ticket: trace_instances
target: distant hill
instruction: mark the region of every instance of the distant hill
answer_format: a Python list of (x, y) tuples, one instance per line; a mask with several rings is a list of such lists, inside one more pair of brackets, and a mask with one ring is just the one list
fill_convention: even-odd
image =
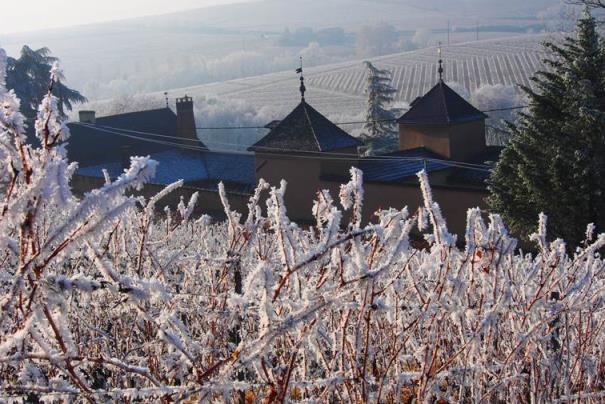
[[(557, 39), (549, 34), (535, 34), (509, 38), (485, 40), (443, 47), (445, 66), (445, 81), (454, 84), (456, 88), (470, 92), (485, 84), (500, 84), (504, 85), (529, 84), (529, 79), (537, 70), (545, 68), (542, 62), (544, 55), (541, 43), (548, 39)], [(306, 69), (307, 98), (318, 110), (333, 117), (358, 115), (364, 109), (366, 97), (364, 93), (366, 78), (366, 71), (361, 60)], [(213, 95), (223, 98), (241, 99), (258, 108), (264, 107), (287, 111), (299, 101), (298, 78), (293, 70), (278, 73), (211, 84), (170, 90), (171, 94), (185, 93), (195, 97)], [(408, 103), (427, 92), (437, 81), (437, 50), (433, 47), (425, 49), (369, 59), (378, 66), (393, 71), (393, 84), (397, 91), (396, 100)], [(157, 93), (151, 96), (161, 96)]]
[[(546, 40), (558, 38), (547, 34), (535, 34), (508, 38), (491, 39), (448, 46), (444, 46), (445, 81), (462, 94), (470, 94), (482, 86), (493, 85), (515, 86), (519, 84), (529, 85), (531, 76), (538, 70), (545, 68), (541, 60), (545, 56), (541, 43)], [(227, 105), (241, 103), (262, 112), (267, 124), (271, 119), (282, 119), (300, 100), (298, 78), (293, 69), (288, 71), (204, 85), (170, 89), (170, 96), (190, 95), (199, 101), (210, 98), (218, 98)], [(317, 109), (335, 122), (355, 122), (363, 119), (366, 106), (366, 71), (361, 60), (309, 68), (305, 70), (307, 92), (304, 97)], [(399, 106), (404, 106), (425, 93), (437, 82), (437, 50), (433, 47), (421, 50), (396, 54), (370, 59), (377, 66), (393, 71), (393, 85), (397, 90), (396, 99)], [(263, 135), (264, 131), (218, 130), (207, 130), (199, 129), (198, 133), (205, 144), (214, 149), (236, 148), (243, 149)], [(238, 119), (221, 122), (214, 117), (207, 118), (202, 111), (198, 111), (196, 118), (199, 126), (239, 126)], [(362, 125), (350, 124), (342, 127), (355, 135)], [(147, 93), (146, 98), (161, 102), (163, 93)]]
[[(266, 0), (191, 10), (169, 14), (54, 30), (0, 36), (0, 44), (14, 56), (24, 43), (34, 48), (47, 46), (61, 59), (69, 84), (94, 99), (208, 83), (282, 70), (294, 63), (305, 47), (284, 47), (277, 45), (277, 39), (284, 29), (340, 27), (352, 36), (365, 24), (392, 24), (408, 43), (417, 29), (432, 30), (432, 42), (445, 39), (445, 30), (449, 21), (453, 31), (451, 43), (475, 39), (474, 28), (478, 23), (482, 39), (542, 30), (541, 20), (537, 16), (541, 10), (559, 4), (559, 0), (339, 0)], [(307, 58), (307, 65), (323, 65), (358, 57), (354, 38), (345, 45), (324, 47)]]
[(551, 6), (559, 4), (560, 0), (512, 0), (508, 1), (482, 0), (306, 0), (302, 1), (282, 0), (266, 0), (255, 2), (251, 2), (199, 9), (153, 17), (148, 17), (138, 20), (144, 25), (159, 27), (172, 24), (193, 27), (211, 27), (235, 30), (281, 30), (285, 27), (299, 27), (303, 26), (322, 27), (339, 26), (351, 29), (372, 21), (385, 21), (404, 29), (433, 28), (439, 26), (443, 27), (448, 20), (455, 20), (458, 25), (477, 22), (486, 23), (495, 19), (501, 22), (516, 20), (521, 17), (527, 19), (535, 18), (537, 13)]

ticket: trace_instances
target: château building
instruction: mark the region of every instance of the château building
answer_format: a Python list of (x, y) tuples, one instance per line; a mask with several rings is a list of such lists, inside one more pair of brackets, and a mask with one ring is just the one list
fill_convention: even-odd
[(465, 230), (466, 211), (473, 207), (485, 207), (487, 192), (485, 181), (489, 174), (488, 162), (498, 160), (501, 148), (486, 145), (485, 115), (450, 88), (440, 77), (436, 85), (427, 93), (413, 102), (410, 109), (399, 118), (399, 150), (376, 156), (360, 156), (358, 151), (363, 144), (324, 116), (305, 100), (305, 87), (301, 69), (301, 101), (284, 119), (271, 122), (266, 126), (268, 133), (248, 149), (252, 154), (223, 153), (210, 150), (198, 139), (192, 98), (186, 96), (176, 100), (176, 114), (168, 106), (164, 108), (97, 118), (93, 111), (80, 111), (80, 122), (70, 124), (72, 136), (68, 150), (71, 159), (81, 162), (75, 180), (76, 188), (83, 192), (104, 182), (103, 169), (114, 179), (129, 166), (129, 155), (148, 155), (159, 163), (157, 175), (144, 190), (145, 195), (154, 194), (172, 182), (183, 179), (186, 185), (166, 202), (175, 204), (181, 196), (187, 197), (194, 192), (200, 192), (200, 211), (222, 218), (223, 209), (217, 193), (217, 184), (223, 181), (229, 194), (232, 207), (243, 212), (256, 184), (261, 178), (277, 187), (282, 179), (287, 180), (286, 207), (290, 218), (302, 224), (313, 223), (312, 207), (318, 191), (326, 189), (336, 198), (341, 184), (348, 181), (350, 166), (360, 167), (364, 174), (364, 220), (371, 221), (377, 209), (409, 207), (412, 212), (423, 203), (416, 174), (421, 170), (428, 172), (435, 199), (439, 202), (452, 232), (461, 233)]

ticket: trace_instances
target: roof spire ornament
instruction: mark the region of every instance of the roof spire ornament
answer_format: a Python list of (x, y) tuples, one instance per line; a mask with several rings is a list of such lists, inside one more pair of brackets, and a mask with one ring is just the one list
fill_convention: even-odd
[(164, 92), (165, 99), (166, 103), (166, 108), (169, 108), (169, 103), (168, 92)]
[(301, 95), (301, 99), (304, 103), (305, 99), (305, 96), (306, 88), (304, 84), (303, 65), (303, 59), (301, 55), (300, 60), (300, 66), (296, 71), (296, 73), (300, 75), (300, 81), (301, 83), (299, 88)]
[(443, 76), (444, 70), (443, 66), (442, 53), (442, 44), (443, 43), (439, 42), (438, 51), (439, 58), (438, 62), (439, 66), (438, 71), (439, 77), (439, 81), (442, 82), (443, 82)]

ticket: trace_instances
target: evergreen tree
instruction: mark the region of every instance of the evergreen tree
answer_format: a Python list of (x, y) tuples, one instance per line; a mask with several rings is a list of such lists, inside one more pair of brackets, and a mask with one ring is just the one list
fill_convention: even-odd
[(605, 72), (605, 43), (597, 32), (595, 20), (586, 9), (578, 21), (575, 34), (565, 39), (562, 44), (546, 43), (545, 47), (555, 56), (544, 61), (551, 69), (537, 73), (532, 79), (534, 88), (522, 87), (529, 101), (528, 111), (521, 114), (517, 124), (509, 124), (511, 137), (492, 173), (489, 183), (490, 194), (489, 201), (491, 208), (504, 216), (514, 231), (523, 236), (530, 234), (536, 227), (538, 213), (543, 212), (548, 215), (550, 237), (563, 237), (572, 246), (582, 241), (587, 224), (594, 223), (599, 231), (605, 231)]
[(368, 70), (366, 94), (368, 95), (367, 104), (366, 121), (364, 128), (367, 132), (364, 139), (370, 148), (371, 152), (384, 151), (394, 148), (397, 144), (396, 117), (394, 111), (387, 109), (388, 105), (393, 102), (396, 91), (391, 85), (391, 73), (387, 70), (378, 69), (370, 61), (363, 62)]
[[(53, 63), (59, 60), (55, 57), (51, 56), (51, 51), (47, 48), (43, 48), (34, 50), (27, 46), (23, 46), (19, 59), (11, 58), (7, 58), (7, 71), (6, 84), (8, 89), (13, 89), (21, 101), (21, 111), (28, 119), (33, 120), (36, 116), (38, 106), (48, 90), (50, 81), (50, 70)], [(74, 103), (81, 103), (88, 100), (77, 91), (69, 88), (60, 81), (54, 84), (53, 93), (60, 101), (59, 106), (60, 113), (64, 115), (64, 108), (71, 110)]]
[(585, 5), (586, 7), (599, 8), (605, 9), (605, 0), (568, 0), (568, 3), (573, 4)]

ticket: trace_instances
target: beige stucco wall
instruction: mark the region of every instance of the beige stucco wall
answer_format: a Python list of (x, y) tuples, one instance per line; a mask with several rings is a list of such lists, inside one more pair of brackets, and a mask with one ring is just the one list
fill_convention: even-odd
[[(291, 220), (304, 224), (313, 222), (312, 208), (318, 189), (328, 189), (337, 202), (341, 183), (347, 181), (345, 174), (339, 179), (321, 180), (321, 160), (309, 158), (299, 158), (273, 154), (256, 154), (257, 179), (263, 178), (273, 186), (278, 186), (282, 178), (288, 182), (285, 199), (287, 211)], [(486, 208), (485, 199), (487, 191), (479, 189), (464, 189), (445, 186), (441, 172), (431, 174), (434, 198), (440, 205), (451, 231), (462, 237), (465, 229), (466, 213), (469, 208), (475, 207)], [(365, 183), (363, 214), (365, 224), (375, 219), (374, 213), (380, 209), (392, 208), (401, 209), (407, 205), (412, 214), (423, 203), (420, 189), (416, 179), (407, 184), (381, 183)], [(217, 191), (201, 189), (193, 186), (184, 186), (161, 201), (160, 206), (170, 205), (174, 210), (182, 195), (187, 201), (195, 191), (201, 193), (195, 215), (208, 214), (220, 219), (224, 218), (224, 211)], [(78, 195), (103, 185), (103, 179), (97, 178), (75, 176), (72, 181), (72, 186)], [(232, 208), (242, 213), (247, 213), (248, 195), (229, 193), (229, 199)], [(147, 184), (141, 193), (147, 198), (164, 189), (161, 185)], [(349, 166), (343, 169), (348, 173)]]
[(400, 150), (407, 150), (421, 147), (425, 147), (441, 155), (449, 158), (450, 154), (450, 134), (448, 126), (426, 125), (416, 125), (400, 124), (399, 131), (399, 138)]
[(482, 120), (452, 125), (418, 125), (400, 124), (399, 132), (400, 136), (400, 150), (406, 150), (421, 147), (425, 147), (449, 159), (460, 161), (466, 161), (475, 156), (485, 149), (486, 145), (485, 136), (485, 122)]
[(485, 122), (483, 120), (450, 126), (450, 159), (457, 161), (467, 161), (484, 151), (486, 147), (485, 132)]
[[(407, 206), (410, 214), (416, 212), (418, 208), (424, 204), (421, 191), (417, 181), (413, 181), (409, 184), (400, 184), (371, 182), (364, 184), (364, 201), (362, 215), (365, 224), (376, 220), (374, 213), (381, 209), (395, 208), (402, 209)], [(450, 232), (457, 234), (460, 241), (465, 234), (467, 212), (469, 208), (479, 207), (483, 209), (488, 209), (485, 200), (488, 191), (477, 189), (463, 189), (436, 185), (440, 180), (430, 178), (434, 199), (440, 206), (449, 228)], [(330, 181), (323, 183), (322, 188), (329, 189), (334, 199), (338, 201), (338, 194), (341, 183)]]
[[(313, 220), (312, 208), (318, 189), (328, 189), (337, 201), (341, 183), (348, 181), (348, 172), (350, 165), (345, 167), (343, 162), (340, 170), (342, 174), (340, 179), (336, 178), (324, 179), (320, 178), (322, 161), (309, 158), (299, 158), (275, 154), (256, 154), (257, 179), (262, 178), (277, 187), (282, 178), (288, 182), (285, 200), (288, 214), (292, 220), (304, 223), (309, 223)], [(449, 187), (441, 184), (445, 184), (444, 172), (437, 172), (430, 175), (435, 199), (441, 206), (443, 213), (447, 220), (451, 231), (462, 236), (465, 229), (467, 209), (474, 207), (487, 208), (484, 200), (487, 196), (487, 191), (482, 189), (470, 188)], [(412, 213), (423, 203), (420, 189), (417, 180), (413, 180), (408, 184), (380, 183), (365, 183), (364, 188), (365, 197), (363, 212), (364, 221), (367, 223), (375, 218), (374, 214), (378, 209), (391, 207), (400, 209), (407, 205)]]
[(356, 147), (336, 150), (320, 156), (309, 153), (302, 153), (298, 155), (287, 155), (275, 153), (256, 153), (256, 175), (257, 181), (262, 178), (273, 186), (279, 186), (282, 179), (286, 180), (287, 184), (285, 199), (286, 205), (290, 219), (303, 222), (308, 222), (312, 220), (312, 207), (318, 191), (327, 187), (321, 178), (327, 176), (344, 180), (348, 178), (350, 167), (357, 164), (357, 152)]
[(348, 148), (344, 149), (341, 149), (330, 152), (321, 159), (321, 176), (328, 176), (348, 178), (350, 169), (353, 166), (357, 166), (359, 157), (358, 155), (357, 148)]
[(287, 183), (285, 198), (286, 206), (290, 219), (297, 221), (304, 221), (309, 219), (313, 201), (317, 192), (320, 188), (321, 161), (307, 155), (295, 156), (288, 156), (281, 154), (270, 154), (256, 153), (256, 175), (257, 181), (262, 178), (272, 186), (279, 187), (281, 179), (284, 179)]
[[(440, 206), (443, 214), (446, 219), (450, 232), (458, 234), (460, 239), (465, 233), (467, 212), (469, 208), (478, 207), (486, 209), (485, 199), (487, 195), (486, 191), (469, 189), (465, 190), (445, 187), (433, 186), (433, 198)], [(373, 215), (378, 209), (390, 207), (400, 209), (407, 206), (411, 214), (424, 204), (419, 185), (414, 184), (408, 185), (398, 185), (374, 183), (366, 183), (365, 188), (365, 202), (363, 215), (366, 220), (371, 220)]]

